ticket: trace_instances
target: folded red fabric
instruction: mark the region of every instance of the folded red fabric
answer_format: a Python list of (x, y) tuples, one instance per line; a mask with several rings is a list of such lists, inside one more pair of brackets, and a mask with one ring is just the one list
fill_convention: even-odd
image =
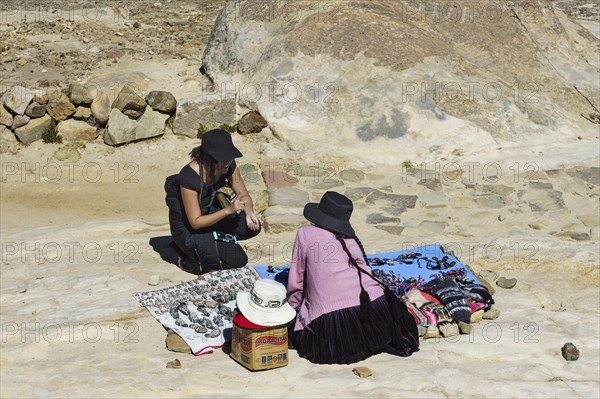
[(233, 323), (239, 326), (240, 327), (248, 329), (265, 329), (272, 328), (272, 326), (263, 326), (255, 324), (250, 321), (246, 318), (240, 313), (238, 313), (233, 319)]

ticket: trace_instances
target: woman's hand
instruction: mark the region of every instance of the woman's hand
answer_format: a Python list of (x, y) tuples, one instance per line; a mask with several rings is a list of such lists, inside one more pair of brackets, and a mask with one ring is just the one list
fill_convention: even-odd
[(238, 196), (234, 201), (227, 209), (227, 214), (230, 215), (241, 212), (245, 209), (246, 201), (244, 200), (240, 200)]
[(253, 211), (246, 213), (246, 222), (249, 229), (255, 231), (259, 230), (260, 226), (260, 222), (259, 222), (258, 218)]

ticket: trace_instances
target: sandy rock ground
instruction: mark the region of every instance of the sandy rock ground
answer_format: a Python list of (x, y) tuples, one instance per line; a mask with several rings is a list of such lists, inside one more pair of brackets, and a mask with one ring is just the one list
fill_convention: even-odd
[[(381, 354), (358, 364), (372, 369), (373, 378), (359, 379), (351, 373), (352, 366), (321, 366), (309, 364), (290, 350), (290, 364), (285, 368), (254, 374), (237, 365), (222, 351), (198, 358), (165, 350), (165, 330), (130, 297), (132, 292), (150, 290), (149, 275), (159, 275), (161, 288), (194, 278), (162, 260), (149, 244), (151, 238), (170, 235), (162, 185), (166, 176), (179, 172), (196, 140), (171, 135), (114, 149), (97, 141), (78, 148), (71, 161), (57, 161), (55, 154), (62, 145), (37, 143), (1, 155), (0, 207), (2, 258), (0, 285), (2, 325), (0, 364), (0, 396), (5, 397), (428, 397), (600, 397), (599, 223), (598, 138), (554, 147), (483, 151), (472, 159), (457, 158), (438, 165), (415, 163), (396, 170), (364, 165), (357, 174), (352, 157), (336, 158), (292, 152), (267, 130), (252, 137), (234, 137), (252, 173), (245, 177), (253, 195), (263, 209), (281, 186), (267, 171), (286, 172), (299, 180), (291, 185), (316, 201), (328, 188), (356, 196), (353, 222), (369, 253), (441, 242), (477, 271), (490, 270), (519, 281), (513, 290), (496, 289), (500, 319), (479, 323), (472, 334), (451, 339), (423, 341), (420, 352), (407, 359)], [(197, 72), (203, 47), (222, 1), (134, 2), (116, 12), (117, 2), (77, 2), (78, 8), (99, 4), (98, 20), (56, 20), (55, 26), (31, 21), (36, 12), (28, 12), (26, 24), (16, 10), (19, 2), (4, 2), (1, 23), (2, 84), (20, 82), (27, 86), (62, 87), (72, 80), (137, 79), (151, 89), (170, 89), (178, 99), (195, 93), (205, 83)], [(289, 263), (295, 232), (287, 228), (301, 208), (284, 204), (270, 204), (290, 218), (272, 219), (284, 226), (281, 233), (265, 232), (247, 244), (250, 262), (262, 264)], [(396, 216), (389, 195), (417, 196), (413, 207)], [(582, 353), (578, 361), (566, 362), (559, 353), (564, 342), (573, 342)], [(166, 362), (178, 357), (184, 366), (179, 370), (165, 369)], [(379, 217), (401, 219), (369, 225), (368, 221)], [(347, 152), (358, 154), (364, 149), (354, 147)], [(15, 63), (26, 58), (24, 67)]]

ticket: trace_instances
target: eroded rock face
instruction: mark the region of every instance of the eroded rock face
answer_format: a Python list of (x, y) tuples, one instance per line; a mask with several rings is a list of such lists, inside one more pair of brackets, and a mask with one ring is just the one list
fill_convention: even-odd
[[(548, 2), (537, 0), (529, 2), (527, 12), (502, 1), (457, 1), (449, 8), (438, 2), (398, 0), (299, 2), (292, 7), (286, 2), (232, 1), (227, 2), (214, 27), (203, 57), (203, 69), (220, 91), (237, 90), (239, 104), (263, 114), (273, 131), (293, 148), (321, 151), (334, 146), (344, 148), (362, 142), (370, 147), (367, 158), (377, 151), (420, 157), (441, 157), (460, 147), (465, 154), (486, 147), (509, 143), (527, 143), (539, 139), (566, 140), (577, 131), (591, 132), (597, 127), (580, 117), (580, 113), (591, 111), (589, 103), (573, 87), (593, 97), (600, 93), (596, 70), (600, 65), (588, 49), (596, 48), (600, 41)], [(377, 161), (391, 163), (397, 157), (379, 157)], [(435, 143), (436, 151), (428, 150)]]

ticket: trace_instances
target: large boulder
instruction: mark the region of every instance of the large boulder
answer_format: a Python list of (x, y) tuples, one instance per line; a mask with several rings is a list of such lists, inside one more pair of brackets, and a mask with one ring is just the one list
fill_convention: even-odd
[(92, 126), (85, 122), (79, 120), (69, 119), (59, 123), (57, 126), (58, 132), (64, 140), (69, 141), (93, 141), (97, 136), (97, 131), (96, 127)]
[(1, 101), (4, 106), (15, 114), (19, 115), (23, 115), (28, 106), (31, 102), (35, 96), (35, 91), (26, 88), (21, 86), (13, 86), (2, 95)]
[(237, 127), (238, 133), (243, 134), (254, 133), (258, 133), (264, 128), (268, 126), (267, 121), (259, 113), (255, 111), (251, 111), (242, 116), (238, 122)]
[(124, 86), (121, 90), (112, 105), (112, 109), (116, 109), (129, 117), (133, 119), (137, 119), (142, 116), (145, 110), (147, 105), (143, 97), (142, 97), (130, 86)]
[(72, 103), (78, 106), (84, 105), (89, 106), (92, 102), (94, 98), (91, 90), (87, 86), (76, 83), (74, 83), (69, 86), (69, 97)]
[(52, 122), (52, 118), (48, 115), (44, 115), (43, 117), (34, 119), (24, 126), (16, 129), (15, 134), (22, 143), (27, 144), (31, 143), (38, 140), (42, 138), (42, 135)]
[(104, 143), (111, 145), (117, 145), (124, 144), (144, 139), (160, 136), (165, 133), (165, 123), (169, 116), (153, 110), (147, 110), (138, 121), (133, 120), (128, 117), (117, 109), (113, 109), (110, 115), (108, 124), (104, 136)]
[(175, 98), (172, 93), (165, 91), (152, 91), (147, 94), (145, 99), (147, 103), (152, 109), (169, 114), (171, 114), (175, 112), (177, 104), (177, 100)]
[(12, 124), (11, 128), (14, 132), (14, 130), (25, 125), (29, 122), (31, 118), (29, 116), (25, 115), (16, 115), (13, 120), (13, 124)]
[(58, 122), (62, 121), (72, 115), (76, 112), (76, 108), (70, 101), (68, 97), (64, 94), (60, 92), (53, 92), (49, 94), (47, 107), (46, 105), (47, 112), (52, 118)]
[(178, 106), (173, 128), (174, 134), (195, 138), (204, 132), (211, 129), (216, 128), (224, 124), (233, 126), (236, 122), (236, 106), (235, 99), (231, 98), (219, 99), (209, 99), (197, 98), (182, 101)]
[[(579, 135), (593, 138), (597, 127), (580, 116), (593, 110), (574, 86), (591, 99), (599, 98), (600, 90), (597, 72), (600, 62), (595, 55), (599, 40), (545, 0), (528, 1), (526, 13), (517, 2), (459, 0), (446, 7), (433, 1), (394, 0), (317, 2), (300, 2), (291, 8), (289, 2), (262, 2), (250, 0), (228, 0), (218, 18), (202, 60), (202, 69), (217, 87), (236, 88), (238, 103), (264, 116), (273, 132), (293, 149), (319, 155), (337, 147), (342, 156), (359, 154), (376, 162), (395, 164), (407, 159), (432, 160), (448, 157), (458, 148), (467, 156), (486, 148), (533, 143), (542, 140), (553, 143), (573, 141)], [(370, 151), (350, 150), (367, 145)], [(395, 155), (373, 157), (377, 153)]]
[(93, 116), (97, 123), (103, 126), (108, 122), (109, 116), (111, 112), (111, 105), (109, 96), (105, 93), (99, 93), (94, 99), (91, 105), (91, 112)]
[(37, 103), (38, 102), (33, 101), (27, 108), (25, 112), (25, 114), (31, 118), (38, 118), (43, 116), (46, 112), (46, 105)]

